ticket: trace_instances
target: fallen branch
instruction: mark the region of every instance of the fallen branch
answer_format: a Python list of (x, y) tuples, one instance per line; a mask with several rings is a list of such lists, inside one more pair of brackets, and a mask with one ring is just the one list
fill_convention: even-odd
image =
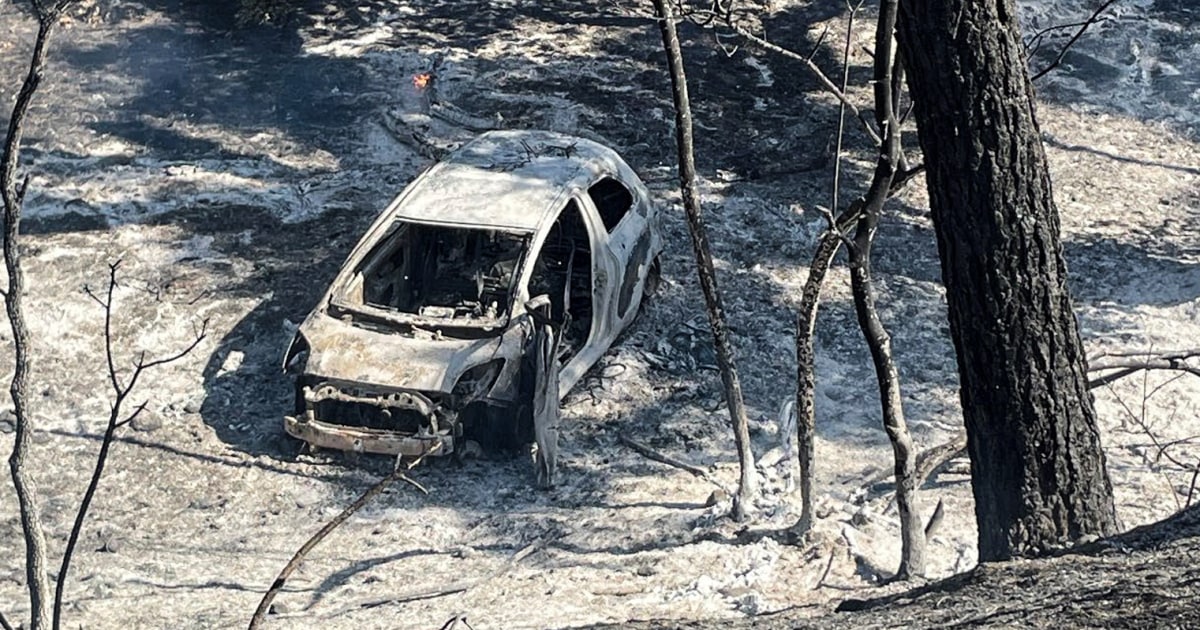
[[(914, 468), (914, 482), (918, 488), (922, 487), (933, 472), (950, 460), (966, 455), (966, 432), (959, 432), (955, 437), (944, 443), (926, 450), (917, 457)], [(889, 469), (883, 469), (871, 477), (863, 484), (864, 488), (869, 488), (893, 476), (893, 471)]]
[(664, 454), (653, 449), (624, 435), (618, 435), (619, 441), (648, 459), (683, 470), (707, 481), (724, 490), (724, 486), (714, 479), (704, 470), (696, 466)]
[(810, 590), (816, 591), (822, 587), (829, 574), (836, 555), (832, 549), (830, 552), (829, 558), (822, 574), (818, 580)]
[(1088, 384), (1089, 389), (1104, 386), (1142, 370), (1174, 370), (1200, 376), (1200, 367), (1187, 363), (1189, 359), (1200, 357), (1200, 349), (1191, 349), (1153, 355), (1145, 352), (1111, 352), (1097, 355), (1088, 359), (1088, 373), (1111, 372), (1090, 380)]
[(523, 547), (516, 552), (499, 568), (484, 577), (473, 580), (458, 581), (445, 586), (426, 589), (413, 590), (408, 592), (386, 597), (363, 601), (347, 606), (325, 616), (326, 618), (339, 616), (352, 611), (379, 607), (390, 604), (399, 604), (457, 594), (461, 594), (483, 585), (504, 575), (526, 558), (542, 548), (545, 540), (539, 539)]
[(425, 494), (429, 493), (423, 486), (408, 476), (407, 472), (417, 465), (425, 456), (421, 455), (403, 467), (398, 463), (393, 472), (368, 489), (351, 504), (331, 520), (301, 546), (281, 571), (271, 586), (263, 596), (248, 626), (249, 630), (254, 630), (260, 627), (266, 616), (274, 599), (283, 588), (287, 580), (298, 568), (308, 554), (314, 548), (335, 529), (396, 481), (402, 480)]

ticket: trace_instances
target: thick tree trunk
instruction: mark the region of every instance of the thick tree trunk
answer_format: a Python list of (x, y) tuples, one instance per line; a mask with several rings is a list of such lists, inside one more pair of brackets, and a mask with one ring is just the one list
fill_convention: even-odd
[(718, 289), (711, 251), (702, 217), (699, 194), (697, 189), (690, 105), (681, 49), (675, 27), (672, 5), (664, 0), (654, 0), (672, 84), (676, 118), (676, 137), (678, 146), (680, 187), (695, 256), (700, 284), (703, 292), (737, 449), (740, 469), (740, 484), (734, 507), (734, 516), (740, 520), (749, 502), (757, 491), (757, 475), (749, 438), (748, 421), (721, 298)]
[(1086, 535), (1113, 534), (1117, 522), (1093, 405), (1088, 389), (1084, 354), (1068, 290), (1057, 216), (1013, 0), (904, 0), (897, 32), (913, 96), (949, 308), (950, 327), (957, 354), (978, 524), (980, 559), (986, 561), (1033, 555)]

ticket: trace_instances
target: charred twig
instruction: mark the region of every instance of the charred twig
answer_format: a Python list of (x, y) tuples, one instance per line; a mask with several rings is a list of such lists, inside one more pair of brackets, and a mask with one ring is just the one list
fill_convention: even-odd
[(880, 135), (872, 125), (870, 118), (849, 99), (845, 92), (845, 87), (839, 88), (816, 64), (813, 60), (823, 44), (828, 29), (822, 32), (809, 55), (804, 55), (769, 41), (765, 36), (757, 35), (744, 25), (740, 18), (746, 14), (735, 10), (733, 1), (728, 3), (712, 2), (707, 9), (688, 8), (676, 0), (674, 10), (677, 15), (705, 28), (709, 28), (716, 24), (722, 25), (753, 44), (789, 59), (800, 62), (816, 79), (822, 88), (852, 112), (861, 123), (865, 132), (877, 146), (883, 142)]
[(722, 485), (708, 474), (704, 469), (664, 454), (623, 434), (619, 434), (617, 438), (620, 442), (648, 459), (683, 470), (712, 484), (724, 489)]
[(924, 529), (924, 535), (927, 540), (934, 535), (941, 524), (944, 516), (944, 500), (940, 498), (931, 516)]
[(114, 398), (110, 406), (110, 413), (89, 484), (81, 500), (67, 544), (63, 553), (55, 590), (52, 623), (54, 629), (58, 630), (61, 625), (65, 586), (76, 546), (93, 499), (106, 466), (108, 455), (118, 429), (130, 423), (145, 410), (148, 402), (141, 402), (130, 414), (123, 416), (123, 406), (134, 389), (143, 373), (150, 369), (172, 363), (181, 359), (191, 352), (206, 338), (208, 321), (204, 321), (192, 342), (180, 351), (168, 357), (147, 361), (145, 351), (135, 360), (133, 372), (126, 383), (121, 381), (114, 357), (113, 313), (114, 307), (113, 294), (118, 285), (117, 275), (121, 260), (109, 264), (109, 276), (105, 298), (100, 298), (86, 286), (85, 293), (104, 308), (104, 335), (106, 362)]
[[(922, 487), (932, 473), (950, 460), (964, 456), (966, 452), (966, 431), (957, 433), (951, 440), (926, 450), (917, 457), (914, 467), (914, 482), (918, 488)], [(888, 469), (884, 469), (867, 479), (863, 485), (864, 488), (869, 488), (893, 476), (894, 472)]]
[[(1053, 61), (1035, 74), (1031, 76), (1030, 81), (1036, 81), (1060, 65), (1066, 54), (1070, 49), (1094, 23), (1098, 22), (1101, 14), (1117, 0), (1105, 0), (1086, 20), (1078, 24), (1079, 28), (1066, 44), (1062, 47)], [(1038, 41), (1044, 33), (1040, 33), (1034, 36)]]
[[(1134, 422), (1151, 441), (1161, 455), (1165, 450), (1158, 438), (1146, 422), (1146, 403), (1152, 394), (1147, 394), (1145, 381), (1143, 381), (1142, 409), (1140, 415), (1133, 412), (1122, 397), (1116, 395), (1112, 390), (1110, 385), (1106, 385), (1128, 417)], [(1166, 472), (1159, 468), (1143, 452), (1142, 457), (1152, 470), (1160, 475), (1163, 481), (1176, 505), (1177, 510), (1183, 509), (1182, 505), (1171, 481)], [(1169, 458), (1174, 463), (1178, 464), (1173, 458)], [(1182, 464), (1181, 467), (1188, 468)]]
[(455, 630), (460, 622), (469, 630), (474, 630), (473, 628), (467, 620), (466, 616), (461, 614), (456, 614), (447, 621), (439, 630)]
[(1197, 482), (1200, 477), (1200, 458), (1195, 465), (1189, 486), (1189, 488), (1185, 503), (1185, 507), (1191, 507), (1195, 490), (1197, 486)]
[(882, 144), (882, 139), (865, 114), (848, 98), (843, 89), (838, 88), (813, 61), (816, 50), (808, 56), (803, 55), (777, 45), (763, 38), (756, 35), (734, 20), (730, 20), (725, 24), (734, 32), (762, 48), (801, 63), (817, 80), (824, 90), (836, 98), (840, 104), (848, 109), (861, 121), (864, 131), (876, 145)]
[(818, 580), (810, 590), (819, 590), (823, 585), (829, 574), (836, 555), (831, 549), (828, 561), (827, 561), (823, 572)]
[(301, 546), (281, 571), (269, 589), (264, 594), (248, 626), (249, 630), (254, 630), (261, 626), (275, 598), (285, 585), (287, 580), (299, 567), (309, 552), (338, 527), (393, 483), (397, 481), (404, 481), (425, 494), (429, 493), (426, 489), (406, 474), (423, 459), (423, 455), (401, 467), (399, 460), (393, 472), (369, 488), (345, 509), (328, 522)]

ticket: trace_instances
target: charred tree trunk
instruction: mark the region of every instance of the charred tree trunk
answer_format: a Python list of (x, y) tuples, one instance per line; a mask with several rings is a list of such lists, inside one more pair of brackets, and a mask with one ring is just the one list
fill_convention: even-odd
[(793, 528), (799, 535), (808, 532), (813, 525), (815, 475), (814, 471), (815, 449), (815, 363), (814, 340), (817, 312), (824, 278), (841, 244), (841, 234), (831, 230), (825, 233), (819, 240), (802, 293), (796, 336), (797, 383), (795, 406), (799, 473), (799, 489), (801, 493), (801, 515)]
[(915, 107), (948, 304), (950, 327), (957, 355), (982, 561), (1033, 555), (1086, 535), (1108, 535), (1117, 529), (1111, 490), (1087, 379), (1084, 353), (1072, 308), (1047, 163), (1037, 121), (1013, 0), (904, 0), (897, 31)]
[(871, 183), (863, 202), (863, 208), (849, 252), (852, 288), (858, 321), (871, 352), (878, 383), (883, 423), (893, 450), (897, 505), (901, 526), (902, 552), (897, 578), (902, 579), (924, 575), (925, 536), (920, 514), (916, 505), (915, 454), (904, 416), (898, 373), (893, 357), (890, 337), (878, 314), (871, 274), (871, 249), (882, 211), (901, 159), (900, 133), (896, 113), (893, 77), (894, 35), (898, 0), (883, 0), (877, 23), (873, 78), (876, 119), (883, 137)]
[(7, 286), (3, 295), (14, 342), (14, 370), (10, 386), (16, 421), (14, 447), (9, 459), (9, 466), (17, 498), (26, 550), (26, 580), (30, 598), (31, 614), (30, 627), (34, 630), (47, 626), (47, 614), (50, 603), (47, 570), (46, 542), (33, 481), (30, 475), (28, 460), (29, 441), (33, 432), (32, 420), (27, 401), (30, 336), (25, 317), (23, 300), (24, 278), (19, 239), (22, 204), (28, 179), (18, 187), (17, 170), (23, 123), (41, 79), (46, 59), (48, 41), (63, 5), (47, 8), (34, 3), (39, 25), (29, 69), (18, 95), (9, 123), (0, 165), (0, 194), (3, 200), (3, 254), (7, 276)]
[(813, 525), (815, 476), (815, 360), (814, 341), (816, 321), (824, 279), (842, 243), (844, 231), (856, 224), (861, 215), (862, 201), (857, 199), (819, 239), (801, 295), (796, 335), (797, 382), (795, 406), (801, 500), (801, 515), (792, 529), (797, 534), (805, 534)]
[(740, 468), (739, 490), (735, 499), (734, 516), (740, 519), (749, 502), (757, 490), (757, 478), (748, 429), (748, 421), (721, 298), (719, 293), (709, 244), (701, 213), (700, 198), (697, 190), (690, 106), (681, 50), (677, 34), (671, 5), (664, 0), (654, 0), (659, 25), (672, 83), (676, 118), (675, 127), (678, 149), (681, 192), (696, 260), (700, 284), (702, 288), (736, 443)]

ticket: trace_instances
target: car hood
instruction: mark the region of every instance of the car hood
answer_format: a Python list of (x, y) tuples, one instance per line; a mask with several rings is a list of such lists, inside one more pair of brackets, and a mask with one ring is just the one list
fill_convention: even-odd
[(393, 389), (449, 393), (464, 371), (494, 358), (499, 358), (503, 338), (516, 331), (481, 339), (429, 338), (428, 334), (422, 335), (408, 334), (393, 330), (367, 328), (334, 318), (323, 312), (318, 312), (306, 320), (299, 331), (309, 345), (309, 356), (304, 370), (306, 374), (337, 381)]

